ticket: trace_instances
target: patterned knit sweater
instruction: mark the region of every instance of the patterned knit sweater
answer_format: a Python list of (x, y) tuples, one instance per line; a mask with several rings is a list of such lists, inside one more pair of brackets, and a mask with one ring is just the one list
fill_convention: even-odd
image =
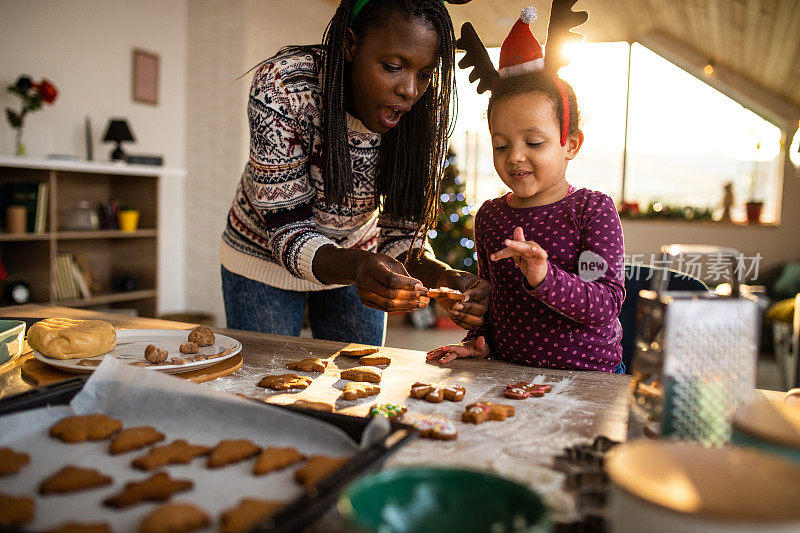
[(325, 206), (322, 170), (322, 126), (323, 114), (319, 67), (311, 54), (295, 54), (274, 57), (256, 69), (249, 96), (248, 113), (250, 136), (249, 160), (244, 169), (222, 238), (220, 253), (222, 265), (231, 272), (283, 289), (301, 291), (330, 289), (337, 285), (324, 285), (312, 273), (312, 262), (317, 249), (330, 243), (342, 248), (368, 250), (396, 257), (410, 247), (416, 226), (413, 222), (390, 220), (379, 214), (374, 197), (374, 181), (382, 136), (368, 130), (354, 117), (347, 115), (348, 143), (355, 186), (353, 200), (345, 205)]

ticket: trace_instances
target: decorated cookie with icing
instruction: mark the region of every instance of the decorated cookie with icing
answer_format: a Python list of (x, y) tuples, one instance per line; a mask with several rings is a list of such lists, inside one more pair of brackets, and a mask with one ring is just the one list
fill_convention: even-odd
[(436, 419), (421, 419), (410, 422), (420, 433), (420, 437), (424, 438), (442, 440), (453, 440), (457, 438), (458, 434), (457, 428), (451, 421)]
[(444, 400), (455, 402), (459, 402), (463, 400), (465, 393), (465, 388), (460, 385), (446, 385), (439, 383), (429, 383), (417, 382), (412, 385), (410, 394), (412, 398), (420, 399), (424, 399), (429, 402), (434, 403), (438, 403)]
[(369, 411), (369, 416), (374, 417), (380, 416), (385, 417), (391, 420), (399, 418), (407, 412), (406, 407), (400, 405), (389, 403), (384, 404), (376, 404), (372, 405)]
[(506, 390), (504, 394), (506, 398), (520, 400), (532, 397), (541, 397), (545, 395), (545, 393), (551, 392), (552, 388), (550, 385), (542, 384), (535, 384), (525, 381), (520, 381), (514, 384), (507, 385)]

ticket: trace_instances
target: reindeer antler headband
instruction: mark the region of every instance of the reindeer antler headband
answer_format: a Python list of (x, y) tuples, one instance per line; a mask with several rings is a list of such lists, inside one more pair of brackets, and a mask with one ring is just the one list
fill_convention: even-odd
[(563, 53), (564, 44), (575, 41), (580, 42), (584, 36), (570, 30), (585, 23), (588, 18), (588, 13), (584, 11), (571, 11), (577, 0), (553, 0), (548, 28), (546, 45), (547, 53), (542, 57), (541, 47), (531, 33), (528, 25), (536, 19), (536, 10), (532, 7), (523, 8), (520, 18), (513, 26), (501, 49), (500, 70), (495, 69), (483, 44), (472, 25), (468, 22), (462, 25), (461, 36), (455, 44), (467, 53), (458, 64), (463, 69), (473, 68), (469, 75), (470, 83), (479, 80), (477, 90), (479, 94), (487, 90), (491, 91), (499, 79), (539, 70), (546, 69), (553, 77), (562, 99), (563, 118), (561, 128), (561, 146), (565, 145), (569, 126), (569, 100), (563, 84), (557, 74), (558, 69), (567, 64), (569, 59)]

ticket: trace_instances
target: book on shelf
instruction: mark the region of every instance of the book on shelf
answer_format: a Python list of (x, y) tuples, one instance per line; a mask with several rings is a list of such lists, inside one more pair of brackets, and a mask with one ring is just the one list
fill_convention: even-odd
[(60, 301), (91, 298), (91, 292), (81, 270), (78, 266), (72, 253), (67, 252), (57, 252), (54, 264), (54, 280), (56, 299)]
[(47, 182), (38, 182), (32, 181), (4, 184), (0, 185), (0, 211), (5, 217), (6, 208), (13, 205), (22, 206), (26, 208), (26, 233), (44, 233), (46, 225), (49, 186)]

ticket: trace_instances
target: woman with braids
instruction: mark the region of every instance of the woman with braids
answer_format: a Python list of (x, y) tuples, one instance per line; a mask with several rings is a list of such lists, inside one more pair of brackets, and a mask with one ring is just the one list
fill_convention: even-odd
[(424, 239), (435, 220), (438, 194), (449, 129), (455, 46), (452, 23), (442, 0), (342, 0), (324, 35), (322, 46), (288, 46), (256, 68), (249, 98), (248, 113), (251, 135), (250, 151), (221, 242), (222, 283), (228, 328), (299, 336), (306, 306), (314, 338), (378, 345), (383, 344), (386, 312), (418, 309), (428, 305), (427, 288), (446, 287), (464, 292), (467, 299), (454, 306), (453, 300), (439, 299), (457, 323), (466, 329), (481, 325), (489, 291), (488, 284), (471, 274), (451, 269), (434, 258)]

